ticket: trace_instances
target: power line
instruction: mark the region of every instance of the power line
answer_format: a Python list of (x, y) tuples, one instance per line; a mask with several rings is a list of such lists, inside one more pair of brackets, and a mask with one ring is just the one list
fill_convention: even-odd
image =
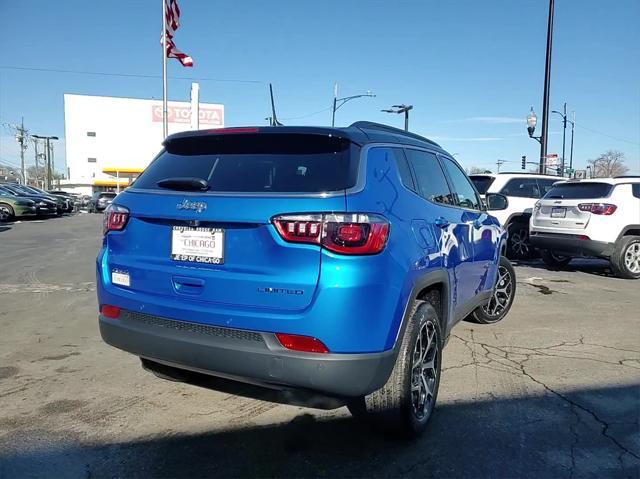
[[(27, 71), (42, 72), (59, 73), (101, 76), (139, 78), (153, 79), (162, 78), (161, 75), (138, 74), (134, 73), (108, 72), (87, 71), (45, 68), (22, 67), (14, 66), (0, 65), (0, 69), (8, 70)], [(198, 81), (226, 82), (239, 83), (264, 84), (267, 82), (259, 80), (231, 79), (200, 77), (168, 77), (172, 79)]]
[(301, 119), (309, 117), (328, 111), (332, 109), (332, 106), (329, 106), (329, 107), (307, 114), (299, 116), (285, 118), (281, 118), (281, 120), (292, 120)]
[(634, 141), (627, 139), (625, 139), (610, 135), (597, 130), (592, 129), (578, 123), (575, 123), (575, 126), (579, 127), (585, 130), (619, 141), (630, 143), (636, 145), (640, 145), (640, 142)]

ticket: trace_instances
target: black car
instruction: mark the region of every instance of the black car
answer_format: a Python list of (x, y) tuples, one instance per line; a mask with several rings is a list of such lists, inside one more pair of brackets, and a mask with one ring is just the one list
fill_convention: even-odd
[(88, 205), (88, 211), (91, 213), (97, 213), (103, 211), (110, 205), (112, 201), (117, 195), (115, 192), (95, 192), (91, 198)]
[(47, 196), (30, 194), (16, 187), (20, 185), (8, 183), (2, 183), (0, 186), (0, 193), (8, 194), (13, 196), (31, 199), (36, 202), (37, 215), (40, 216), (62, 215), (62, 210), (57, 200)]
[(44, 196), (48, 196), (56, 200), (60, 204), (61, 201), (62, 213), (71, 213), (74, 209), (74, 202), (68, 196), (52, 193), (33, 186), (21, 185), (23, 189), (34, 193), (35, 194), (39, 194)]

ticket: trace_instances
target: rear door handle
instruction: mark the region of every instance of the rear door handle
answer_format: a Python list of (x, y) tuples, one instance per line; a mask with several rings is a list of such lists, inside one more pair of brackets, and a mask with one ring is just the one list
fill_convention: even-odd
[(446, 219), (443, 217), (438, 217), (440, 218), (436, 218), (434, 222), (436, 226), (440, 227), (441, 228), (445, 228), (449, 226), (450, 224), (450, 222)]

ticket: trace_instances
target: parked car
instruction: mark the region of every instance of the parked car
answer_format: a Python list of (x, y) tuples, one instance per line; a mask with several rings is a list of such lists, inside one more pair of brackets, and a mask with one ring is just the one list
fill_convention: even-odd
[(111, 204), (113, 199), (116, 197), (116, 193), (112, 192), (95, 192), (91, 198), (87, 206), (89, 213), (97, 213), (103, 211)]
[[(105, 211), (103, 246), (96, 261), (100, 332), (105, 342), (141, 357), (144, 367), (163, 377), (190, 382), (194, 375), (205, 374), (297, 393), (288, 398), (312, 395), (314, 405), (345, 403), (354, 414), (368, 416), (410, 435), (422, 432), (433, 410), (439, 387), (443, 348), (454, 324), (466, 318), (485, 324), (501, 320), (509, 311), (516, 286), (513, 268), (501, 254), (507, 237), (495, 218), (487, 213), (471, 181), (451, 156), (431, 140), (398, 129), (360, 121), (347, 128), (293, 127), (239, 128), (183, 132), (168, 137), (158, 158)], [(488, 194), (487, 201), (493, 207), (506, 208), (506, 197)]]
[(53, 195), (66, 199), (69, 203), (69, 207), (68, 212), (72, 212), (76, 210), (81, 207), (81, 202), (79, 196), (75, 194), (60, 190), (48, 190), (47, 193)]
[(536, 204), (531, 221), (531, 243), (543, 250), (542, 259), (548, 267), (557, 268), (567, 266), (573, 257), (587, 256), (608, 259), (615, 274), (621, 278), (640, 279), (640, 177), (620, 177), (586, 180), (575, 180), (557, 184)]
[(21, 185), (22, 189), (32, 193), (41, 195), (49, 197), (55, 200), (59, 205), (61, 209), (62, 213), (71, 213), (74, 208), (73, 201), (69, 197), (64, 195), (54, 194), (36, 187), (25, 185)]
[(4, 192), (0, 190), (0, 221), (9, 221), (18, 218), (32, 216), (36, 216), (37, 212), (36, 206), (36, 202), (30, 199), (17, 197)]
[(19, 189), (15, 188), (15, 184), (4, 183), (0, 183), (0, 194), (10, 195), (15, 197), (33, 200), (36, 204), (36, 211), (38, 216), (49, 216), (58, 214), (59, 210), (59, 205), (55, 200), (39, 195), (27, 194)]
[(529, 239), (529, 222), (535, 203), (546, 194), (555, 182), (562, 181), (562, 178), (556, 176), (521, 173), (500, 173), (498, 174), (479, 174), (469, 175), (472, 181), (482, 196), (488, 193), (499, 193), (508, 197), (508, 209), (491, 213), (499, 220), (501, 225), (508, 231), (507, 256), (511, 259), (529, 259), (534, 255)]

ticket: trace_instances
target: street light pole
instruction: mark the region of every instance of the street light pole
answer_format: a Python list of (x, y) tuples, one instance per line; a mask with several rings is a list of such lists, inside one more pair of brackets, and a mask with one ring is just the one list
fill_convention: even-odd
[(572, 114), (572, 120), (570, 121), (572, 126), (571, 131), (571, 135), (570, 156), (570, 164), (569, 166), (570, 170), (573, 170), (573, 151), (574, 139), (575, 119), (575, 111), (573, 111)]
[(562, 117), (563, 121), (563, 142), (562, 151), (561, 170), (561, 174), (564, 178), (565, 166), (565, 156), (566, 134), (567, 117), (566, 110), (566, 101), (563, 107), (563, 111), (562, 113), (553, 109), (552, 113), (558, 114)]
[(385, 109), (381, 110), (382, 112), (393, 113), (398, 113), (396, 114), (404, 113), (404, 128), (407, 132), (409, 128), (409, 111), (413, 109), (413, 105), (408, 105), (402, 104), (400, 105), (393, 105), (391, 109)]
[(543, 108), (542, 125), (540, 157), (540, 163), (539, 170), (541, 174), (544, 173), (546, 156), (547, 156), (548, 130), (549, 102), (552, 50), (553, 30), (554, 8), (554, 0), (549, 0), (548, 26), (547, 31), (546, 59), (545, 64), (545, 74), (543, 96)]
[(357, 98), (368, 97), (373, 97), (377, 96), (370, 91), (367, 91), (367, 93), (358, 95), (348, 96), (350, 97), (337, 98), (338, 87), (337, 82), (334, 87), (334, 94), (332, 112), (332, 122), (331, 126), (334, 127), (335, 125), (335, 119), (336, 111), (346, 103), (352, 100)]

